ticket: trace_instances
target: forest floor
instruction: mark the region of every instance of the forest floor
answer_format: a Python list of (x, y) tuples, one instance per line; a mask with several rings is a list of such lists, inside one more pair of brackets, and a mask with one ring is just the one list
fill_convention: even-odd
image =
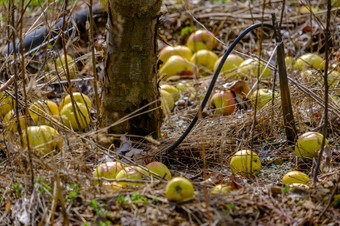
[[(50, 153), (43, 156), (33, 153), (29, 156), (27, 150), (20, 145), (18, 134), (10, 135), (3, 123), (0, 129), (0, 225), (63, 225), (67, 224), (74, 225), (340, 225), (340, 103), (335, 99), (330, 102), (327, 138), (329, 145), (322, 160), (317, 183), (310, 180), (306, 186), (284, 186), (281, 178), (289, 171), (300, 170), (312, 178), (316, 160), (297, 158), (294, 151), (294, 144), (287, 142), (285, 132), (280, 98), (256, 111), (248, 102), (229, 115), (218, 115), (210, 108), (204, 109), (193, 130), (174, 151), (166, 152), (167, 148), (183, 133), (197, 112), (202, 98), (207, 91), (213, 72), (209, 70), (206, 76), (198, 76), (187, 81), (195, 90), (182, 92), (173, 110), (165, 114), (162, 129), (162, 139), (158, 141), (145, 137), (144, 142), (132, 142), (128, 137), (104, 134), (106, 138), (98, 141), (102, 134), (95, 125), (83, 133), (58, 129), (63, 138), (63, 151)], [(272, 23), (272, 13), (281, 19), (282, 1), (271, 1), (263, 5), (262, 1), (196, 1), (185, 3), (180, 1), (164, 0), (159, 23), (159, 50), (167, 45), (185, 45), (188, 37), (193, 30), (206, 29), (213, 33), (220, 41), (213, 51), (220, 57), (239, 34), (250, 25), (261, 22)], [(152, 161), (162, 161), (170, 170), (173, 176), (181, 176), (190, 179), (194, 186), (195, 194), (193, 200), (180, 204), (168, 201), (165, 196), (166, 181), (146, 178), (142, 186), (130, 186), (116, 190), (109, 186), (97, 186), (93, 184), (93, 172), (100, 163), (118, 159), (125, 164), (144, 165)], [(325, 59), (325, 47), (326, 5), (312, 0), (314, 12), (304, 12), (302, 1), (287, 1), (282, 18), (282, 32), (286, 54), (296, 59), (305, 53), (315, 52)], [(314, 71), (315, 78), (312, 82), (304, 80), (299, 71), (294, 71), (287, 65), (292, 106), (298, 135), (311, 131), (323, 133), (324, 117), (324, 90), (322, 70)], [(64, 95), (65, 87), (60, 76), (54, 83), (43, 78), (47, 72), (41, 69), (43, 60), (49, 55), (42, 49), (27, 55), (26, 89), (28, 102), (44, 98), (59, 102)], [(94, 102), (94, 87), (89, 39), (75, 36), (67, 42), (68, 53), (77, 61), (78, 79), (72, 83), (75, 91), (82, 91)], [(244, 59), (257, 57), (261, 48), (261, 58), (275, 68), (276, 57), (275, 50), (277, 45), (270, 30), (266, 30), (261, 40), (259, 32), (251, 32), (234, 48)], [(263, 167), (256, 177), (246, 177), (230, 173), (229, 161), (235, 152), (251, 148), (260, 158)], [(25, 31), (55, 19), (62, 10), (62, 3), (57, 3), (46, 11), (57, 12), (46, 15), (42, 13), (44, 7), (35, 4), (24, 14)], [(330, 68), (340, 71), (340, 23), (339, 10), (333, 8), (331, 15)], [(99, 92), (104, 71), (105, 45), (105, 18), (96, 19), (95, 40)], [(272, 70), (272, 78), (258, 82), (260, 88), (280, 90), (276, 71)], [(214, 89), (218, 91), (235, 82), (235, 78), (220, 76)], [(211, 188), (219, 184), (228, 184), (232, 190), (226, 194), (211, 194)], [(331, 98), (340, 95), (339, 88), (331, 87), (329, 93)], [(244, 80), (250, 88), (256, 87), (256, 78)], [(60, 42), (48, 47), (62, 53)], [(96, 123), (96, 108), (92, 107), (92, 124)], [(14, 96), (15, 85), (11, 84), (6, 90)], [(2, 83), (5, 78), (7, 66), (2, 66)], [(88, 7), (84, 2), (78, 2), (76, 9)], [(1, 35), (1, 45), (5, 44), (7, 39), (5, 33)], [(4, 16), (9, 9), (4, 4), (1, 10)], [(120, 141), (120, 147), (111, 145), (114, 139)], [(176, 85), (179, 81), (160, 82)], [(5, 32), (5, 20), (0, 26)], [(32, 170), (35, 181), (32, 187)], [(23, 85), (20, 77), (17, 84)]]

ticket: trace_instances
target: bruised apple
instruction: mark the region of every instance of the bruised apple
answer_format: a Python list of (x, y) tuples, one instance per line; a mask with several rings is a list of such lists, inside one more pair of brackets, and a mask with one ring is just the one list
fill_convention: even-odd
[(190, 60), (192, 56), (192, 52), (191, 51), (187, 46), (180, 45), (172, 47), (173, 46), (167, 46), (162, 49), (159, 54), (159, 61), (160, 59), (163, 63), (163, 64), (167, 62), (168, 59), (172, 56), (177, 55), (182, 57), (188, 60)]
[(214, 65), (218, 58), (218, 56), (213, 52), (209, 50), (204, 49), (198, 51), (191, 57), (190, 61), (196, 65), (200, 67), (201, 66), (206, 68), (210, 70), (213, 70)]
[[(82, 93), (78, 92), (73, 92), (72, 94), (75, 102), (82, 103), (82, 104), (86, 104), (88, 108), (91, 108), (92, 104), (92, 103), (89, 97), (86, 95)], [(59, 110), (60, 112), (63, 107), (63, 106), (69, 104), (67, 103), (71, 103), (71, 97), (68, 93), (62, 100), (59, 105)]]
[(310, 68), (313, 68), (319, 70), (323, 70), (325, 67), (325, 63), (323, 59), (318, 55), (314, 53), (308, 53), (301, 56), (294, 62), (293, 67), (294, 70), (302, 70)]
[[(306, 132), (299, 137), (295, 145), (295, 150), (296, 156), (301, 157), (311, 158), (319, 156), (318, 155), (318, 153), (321, 148), (321, 147), (323, 136), (321, 133), (315, 132)], [(325, 141), (325, 146), (329, 146), (328, 143), (327, 138)]]
[[(230, 54), (224, 63), (220, 72), (220, 73), (229, 74), (236, 68), (240, 66), (240, 64), (244, 61), (243, 58), (236, 54)], [(215, 63), (214, 68), (214, 73), (217, 69), (217, 68), (221, 61), (223, 57), (222, 55)]]
[(260, 159), (256, 153), (250, 150), (243, 150), (236, 152), (233, 156), (230, 162), (230, 168), (232, 173), (241, 174), (239, 175), (247, 176), (251, 173), (254, 177), (255, 176), (260, 172), (261, 167), (261, 163)]
[(165, 191), (166, 198), (170, 201), (178, 202), (178, 203), (190, 201), (194, 196), (194, 189), (192, 183), (187, 179), (183, 177), (175, 177), (168, 182), (166, 186)]
[(174, 55), (175, 56), (171, 56), (165, 64), (161, 67), (159, 72), (159, 76), (162, 77), (162, 80), (166, 80), (175, 75), (181, 74), (185, 74), (192, 75), (194, 70), (193, 66), (189, 61), (184, 58), (180, 56)]
[(235, 111), (237, 107), (237, 103), (235, 99), (234, 95), (231, 91), (227, 90), (228, 91), (222, 91), (214, 94), (211, 99), (210, 102), (210, 108), (215, 109), (215, 113), (218, 114), (226, 115), (231, 114)]
[[(103, 178), (112, 179), (116, 178), (116, 175), (124, 168), (122, 164), (119, 162), (114, 161), (112, 162), (107, 162), (102, 164), (97, 167), (93, 174), (93, 177), (98, 178)], [(100, 183), (100, 180), (96, 180), (95, 183), (96, 185), (99, 181)]]
[(306, 184), (308, 183), (310, 179), (305, 173), (298, 171), (291, 171), (289, 172), (283, 176), (282, 183), (284, 185), (297, 183), (302, 184)]
[(211, 50), (215, 48), (217, 44), (217, 40), (214, 38), (213, 34), (205, 30), (197, 30), (196, 32), (192, 33), (189, 37), (187, 41), (187, 45), (191, 50), (193, 53), (203, 49)]
[[(146, 168), (155, 173), (169, 180), (171, 179), (171, 174), (167, 166), (160, 162), (154, 161), (156, 162), (152, 162), (146, 165)], [(151, 173), (150, 176), (153, 176)], [(161, 178), (156, 177), (159, 179)]]
[[(79, 130), (77, 131), (87, 128), (90, 122), (90, 118), (88, 109), (85, 104), (79, 103), (75, 103), (75, 111), (74, 113), (72, 103), (68, 103), (68, 104), (64, 106), (60, 112), (60, 117), (63, 124), (67, 127), (74, 130)], [(79, 124), (78, 126), (77, 120), (78, 119)]]
[[(28, 140), (29, 142), (30, 147), (44, 154), (48, 154), (50, 152), (54, 150), (61, 150), (62, 146), (62, 138), (60, 134), (53, 128), (49, 126), (45, 125), (40, 125), (42, 126), (31, 126), (27, 127)], [(25, 148), (27, 145), (27, 140), (26, 135), (27, 137), (25, 130), (24, 131), (24, 135), (23, 139)]]
[(58, 105), (54, 102), (50, 100), (38, 100), (31, 105), (29, 109), (29, 113), (32, 119), (36, 125), (51, 125), (51, 122), (48, 120), (43, 117), (50, 118), (51, 116), (54, 117), (58, 117), (59, 113)]

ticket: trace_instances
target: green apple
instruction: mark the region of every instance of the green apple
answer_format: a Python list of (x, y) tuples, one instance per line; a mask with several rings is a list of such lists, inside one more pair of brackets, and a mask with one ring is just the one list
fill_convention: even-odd
[(301, 56), (294, 62), (293, 67), (294, 70), (304, 70), (309, 68), (313, 68), (319, 70), (323, 70), (325, 67), (325, 63), (323, 59), (318, 55), (314, 53), (308, 53)]
[(287, 68), (287, 69), (291, 69), (293, 65), (294, 61), (294, 58), (292, 56), (289, 56), (285, 57), (285, 64)]
[[(65, 59), (65, 56), (64, 54), (57, 59), (55, 63), (54, 62), (53, 60), (50, 60), (47, 64), (45, 68), (46, 71), (50, 71), (55, 69), (56, 66), (58, 74), (63, 74), (65, 75), (67, 73), (66, 70), (66, 58), (68, 63), (69, 75), (71, 79), (73, 79), (75, 78), (78, 71), (78, 70), (73, 58), (69, 55), (68, 54)], [(50, 80), (51, 78), (52, 77), (48, 76), (44, 79), (46, 80)], [(60, 78), (65, 79), (66, 79), (66, 76), (63, 76)]]
[[(92, 104), (92, 103), (89, 97), (86, 95), (82, 93), (78, 92), (73, 92), (72, 94), (75, 102), (82, 103), (82, 104), (86, 104), (88, 108), (91, 108)], [(59, 110), (60, 112), (63, 107), (63, 106), (69, 104), (67, 103), (71, 103), (71, 97), (68, 93), (62, 100), (59, 105)]]
[[(130, 166), (128, 167), (123, 168), (125, 169), (120, 170), (120, 172), (116, 175), (116, 179), (120, 179), (137, 180), (141, 180), (143, 176), (142, 172), (141, 174), (142, 169), (136, 166)], [(140, 186), (143, 184), (136, 182), (117, 182), (121, 185), (124, 186), (124, 187), (128, 185), (133, 185)]]
[(247, 78), (252, 77), (256, 78), (258, 74), (260, 76), (263, 72), (262, 79), (265, 79), (270, 77), (272, 73), (268, 66), (266, 69), (264, 69), (266, 64), (265, 64), (262, 62), (260, 62), (260, 72), (258, 73), (259, 66), (259, 62), (258, 60), (254, 60), (250, 58), (244, 61), (240, 64), (238, 70), (237, 68), (237, 73), (239, 76)]
[(284, 175), (282, 180), (282, 184), (286, 185), (289, 184), (298, 183), (302, 184), (306, 184), (308, 183), (310, 179), (305, 173), (298, 171), (290, 171)]
[(192, 52), (191, 51), (187, 46), (180, 45), (172, 47), (173, 46), (167, 46), (162, 49), (159, 54), (159, 61), (160, 59), (163, 63), (163, 64), (167, 62), (168, 59), (172, 56), (177, 55), (182, 57), (188, 60), (190, 60), (192, 56)]
[(196, 32), (192, 33), (189, 37), (187, 41), (187, 45), (192, 52), (194, 53), (198, 51), (203, 49), (212, 50), (216, 47), (217, 43), (217, 41), (214, 37), (213, 34), (205, 30), (197, 30)]
[(175, 56), (171, 56), (164, 65), (160, 68), (159, 72), (159, 76), (162, 77), (162, 80), (166, 80), (175, 75), (178, 75), (179, 73), (183, 73), (192, 75), (194, 70), (193, 66), (189, 61), (184, 58), (180, 56), (174, 55)]
[(178, 82), (176, 85), (176, 87), (179, 91), (183, 92), (187, 92), (192, 93), (196, 91), (194, 87), (189, 83), (185, 81), (180, 81), (182, 82)]
[(210, 108), (215, 109), (215, 113), (218, 114), (226, 115), (231, 114), (237, 109), (237, 102), (236, 102), (234, 94), (228, 90), (227, 91), (223, 91), (215, 93), (212, 97), (210, 101)]
[(166, 198), (170, 201), (172, 201), (180, 203), (189, 201), (193, 199), (194, 195), (194, 189), (192, 183), (187, 179), (183, 177), (175, 177), (168, 182), (166, 186), (165, 191)]
[(180, 97), (181, 96), (179, 91), (176, 87), (169, 84), (164, 84), (160, 86), (161, 90), (165, 90), (167, 92), (171, 94), (175, 101), (177, 101)]
[[(114, 161), (112, 162), (107, 162), (102, 164), (97, 167), (93, 174), (93, 177), (96, 178), (103, 178), (112, 179), (116, 178), (117, 174), (125, 167), (119, 162)], [(102, 183), (102, 181), (100, 180), (96, 180), (95, 179), (94, 184)]]
[[(251, 103), (255, 108), (256, 98), (258, 98), (257, 100), (257, 106), (256, 106), (259, 110), (261, 108), (269, 102), (271, 102), (272, 98), (272, 91), (268, 89), (260, 89), (257, 91), (256, 89), (251, 96)], [(275, 93), (275, 97), (278, 97), (278, 93), (276, 91)], [(258, 94), (258, 97), (257, 96)]]
[(218, 56), (213, 52), (209, 50), (204, 49), (198, 51), (191, 57), (190, 61), (196, 65), (200, 67), (201, 66), (206, 68), (209, 70), (213, 70), (214, 65), (218, 58)]
[[(5, 128), (8, 128), (6, 129), (15, 133), (16, 131), (17, 133), (17, 126), (15, 112), (12, 108), (6, 115), (3, 120), (3, 124)], [(19, 121), (21, 130), (24, 130), (25, 126), (25, 119), (23, 115), (19, 115)]]
[[(79, 131), (84, 129), (87, 128), (90, 122), (90, 117), (88, 109), (85, 104), (75, 102), (75, 108), (76, 112), (73, 111), (73, 108), (72, 103), (69, 103), (64, 106), (60, 112), (60, 117), (63, 124), (67, 127), (74, 130), (78, 130)], [(78, 119), (80, 126), (79, 128), (77, 121), (77, 120)], [(77, 119), (76, 118), (77, 115)]]
[(0, 118), (3, 118), (9, 111), (13, 109), (15, 104), (15, 100), (9, 95), (5, 94), (2, 92), (0, 92)]
[(29, 113), (32, 119), (36, 125), (51, 125), (51, 122), (48, 120), (42, 117), (43, 116), (49, 118), (53, 117), (58, 118), (59, 114), (59, 112), (58, 105), (54, 102), (50, 100), (38, 100), (31, 104)]
[(161, 89), (160, 91), (161, 99), (161, 107), (164, 113), (165, 112), (166, 112), (167, 107), (170, 111), (174, 108), (175, 105), (175, 103), (174, 99), (170, 93), (166, 91)]
[[(41, 125), (43, 126), (31, 126), (27, 127), (27, 131), (29, 143), (30, 147), (34, 150), (36, 150), (40, 152), (40, 153), (47, 154), (52, 151), (55, 150), (61, 150), (62, 146), (62, 138), (60, 134), (55, 129), (51, 127), (46, 125)], [(23, 129), (24, 135), (23, 139), (24, 143), (25, 148), (27, 146), (27, 142), (26, 133)]]
[[(221, 73), (228, 75), (230, 75), (235, 69), (235, 68), (239, 67), (242, 62), (244, 61), (243, 58), (236, 54), (230, 54), (224, 63), (221, 70)], [(223, 57), (222, 55), (215, 63), (213, 70), (215, 72)]]
[(232, 173), (241, 174), (239, 175), (248, 176), (251, 172), (253, 176), (257, 175), (260, 171), (261, 167), (261, 163), (260, 159), (256, 153), (250, 150), (242, 150), (237, 152), (233, 155), (233, 156), (230, 162), (230, 168)]
[[(299, 137), (295, 145), (295, 150), (296, 156), (301, 157), (309, 158), (313, 158), (318, 156), (318, 153), (321, 148), (321, 147), (323, 136), (321, 133), (315, 132), (306, 132)], [(325, 141), (325, 146), (329, 146), (328, 143), (327, 138)]]
[[(146, 164), (146, 168), (155, 173), (163, 177), (164, 175), (166, 179), (170, 180), (171, 178), (171, 174), (167, 166), (160, 162), (155, 161), (153, 162), (152, 162), (147, 165)], [(150, 176), (153, 176), (151, 173)], [(160, 179), (159, 177), (158, 179)]]

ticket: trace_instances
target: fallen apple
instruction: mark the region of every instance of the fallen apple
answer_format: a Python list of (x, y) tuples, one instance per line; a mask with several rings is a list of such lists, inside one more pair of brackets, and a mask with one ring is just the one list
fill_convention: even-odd
[[(116, 178), (117, 174), (124, 168), (123, 165), (119, 162), (113, 161), (115, 162), (107, 162), (102, 164), (97, 167), (93, 174), (93, 177), (96, 178), (101, 178), (112, 179)], [(102, 180), (99, 179), (94, 181), (94, 184), (102, 183)]]
[[(72, 103), (68, 103), (68, 104), (64, 106), (60, 112), (60, 118), (62, 123), (67, 127), (74, 130), (79, 130), (77, 131), (87, 128), (90, 122), (90, 117), (88, 109), (85, 104), (79, 103), (75, 103), (75, 108), (76, 112), (73, 111), (73, 108)], [(77, 118), (78, 120), (78, 122), (77, 123)], [(79, 127), (78, 124), (79, 121)]]
[(340, 7), (340, 0), (333, 0), (331, 1), (332, 5), (333, 8)]
[(224, 184), (217, 184), (219, 185), (215, 185), (211, 190), (210, 193), (213, 194), (221, 194), (225, 195), (229, 194), (232, 188), (230, 185)]
[[(62, 138), (60, 134), (53, 128), (49, 126), (45, 125), (40, 125), (42, 126), (31, 126), (27, 127), (28, 140), (29, 144), (32, 149), (42, 153), (44, 154), (48, 154), (50, 152), (54, 150), (61, 150), (62, 146)], [(27, 141), (26, 134), (25, 130), (23, 130), (24, 134), (23, 139), (25, 148), (27, 145)]]
[(15, 100), (9, 95), (5, 94), (2, 92), (0, 92), (0, 118), (3, 118), (10, 110), (14, 108), (15, 102)]
[(101, 189), (102, 187), (104, 191), (109, 192), (115, 191), (118, 192), (122, 190), (123, 186), (120, 184), (116, 182), (114, 182), (104, 181), (102, 185), (101, 184)]
[[(55, 63), (54, 62), (53, 60), (48, 61), (45, 68), (46, 71), (51, 71), (57, 68), (58, 75), (59, 74), (65, 75), (67, 73), (66, 68), (66, 58), (67, 59), (68, 66), (70, 79), (74, 79), (78, 70), (73, 58), (69, 55), (65, 58), (65, 55), (63, 54), (57, 59)], [(48, 76), (44, 79), (46, 80), (50, 80), (51, 78), (52, 77)], [(66, 76), (62, 76), (61, 78), (66, 80)]]
[(29, 113), (32, 119), (36, 125), (51, 125), (51, 122), (43, 117), (49, 118), (54, 117), (59, 115), (59, 112), (58, 105), (54, 102), (50, 100), (38, 100), (31, 104), (30, 108), (29, 109)]
[[(15, 115), (15, 111), (14, 110), (10, 110), (6, 115), (3, 120), (3, 124), (5, 128), (8, 128), (6, 129), (15, 133), (16, 131), (17, 133), (17, 125), (16, 121), (17, 119)], [(20, 115), (19, 116), (19, 121), (21, 130), (23, 130), (25, 127), (25, 120), (24, 116)]]
[(198, 51), (191, 57), (190, 61), (199, 67), (204, 67), (208, 69), (209, 70), (213, 70), (215, 63), (218, 59), (218, 56), (213, 52), (209, 50), (204, 49)]
[(213, 34), (205, 30), (197, 30), (196, 32), (192, 33), (189, 37), (187, 41), (187, 45), (192, 52), (194, 53), (200, 50), (204, 49), (211, 50), (215, 48), (217, 44), (217, 40), (214, 38)]
[(325, 63), (323, 59), (318, 55), (314, 53), (308, 53), (301, 56), (294, 62), (293, 67), (294, 70), (304, 70), (309, 68), (313, 68), (319, 70), (323, 70), (325, 66)]
[(282, 184), (286, 185), (289, 184), (298, 183), (302, 184), (306, 184), (308, 183), (310, 179), (305, 173), (298, 171), (290, 171), (284, 175), (282, 180)]
[(171, 56), (165, 64), (160, 68), (159, 72), (159, 76), (162, 77), (162, 80), (166, 80), (175, 75), (182, 73), (190, 75), (192, 75), (194, 70), (193, 66), (189, 61), (184, 58), (180, 56), (174, 55), (175, 56)]
[[(296, 156), (301, 157), (309, 158), (313, 158), (318, 156), (318, 153), (321, 148), (321, 147), (323, 136), (321, 133), (315, 132), (306, 132), (299, 137), (295, 145), (295, 150)], [(328, 143), (327, 138), (325, 141), (325, 146), (329, 146)]]
[[(249, 78), (251, 77), (256, 78), (259, 74), (259, 76), (263, 73), (262, 77), (260, 78), (265, 79), (266, 79), (270, 77), (272, 73), (269, 67), (268, 67), (265, 69), (266, 64), (261, 61), (259, 66), (259, 60), (255, 60), (250, 58), (242, 62), (237, 70), (237, 75), (245, 78)], [(260, 72), (258, 71), (259, 67), (260, 65)]]
[(215, 109), (215, 113), (218, 114), (226, 115), (231, 114), (237, 109), (237, 102), (236, 102), (234, 94), (228, 90), (227, 91), (223, 91), (215, 93), (212, 97), (210, 101), (210, 108)]
[[(272, 98), (272, 91), (268, 89), (260, 89), (257, 91), (256, 89), (251, 96), (251, 102), (254, 107), (255, 107), (255, 103), (256, 105), (257, 104), (256, 107), (259, 109), (261, 108), (268, 103), (271, 102)], [(274, 95), (276, 97), (278, 97), (278, 93), (276, 91)], [(256, 97), (257, 99), (257, 103), (256, 103)]]
[(161, 90), (164, 90), (171, 94), (175, 101), (177, 101), (180, 97), (181, 96), (179, 90), (174, 86), (168, 84), (164, 84), (160, 86)]
[[(143, 171), (143, 170), (136, 166), (128, 166), (130, 167), (126, 167), (119, 172), (116, 176), (116, 179), (120, 179), (137, 180), (141, 180), (143, 176), (144, 175), (140, 172)], [(130, 185), (140, 186), (143, 184), (136, 182), (125, 182), (122, 181), (117, 183), (119, 184), (125, 187), (125, 186)]]
[(173, 46), (167, 46), (162, 49), (159, 54), (159, 61), (160, 59), (163, 63), (163, 64), (167, 62), (168, 59), (172, 56), (177, 55), (189, 60), (191, 59), (192, 53), (190, 49), (186, 46), (180, 45), (172, 47)]
[[(236, 54), (230, 54), (224, 63), (220, 72), (226, 75), (232, 75), (235, 73), (235, 69), (239, 67), (242, 62), (244, 61), (243, 58)], [(215, 63), (213, 70), (215, 72), (223, 57), (222, 55)]]
[[(171, 174), (167, 166), (160, 162), (154, 161), (156, 162), (152, 162), (146, 165), (146, 168), (155, 173), (163, 177), (164, 177), (169, 180), (171, 179)], [(150, 174), (148, 175), (152, 176), (154, 175)], [(162, 178), (156, 177), (159, 179), (161, 179)]]
[(196, 91), (194, 87), (189, 83), (184, 80), (184, 81), (179, 82), (176, 84), (176, 88), (182, 92), (187, 92), (192, 93)]
[(174, 107), (175, 105), (175, 103), (174, 99), (170, 93), (166, 91), (161, 89), (160, 91), (161, 99), (161, 107), (163, 111), (164, 112), (168, 111), (165, 109), (169, 109), (170, 112)]
[[(88, 108), (90, 109), (92, 107), (92, 103), (89, 97), (86, 95), (82, 93), (78, 92), (73, 92), (72, 94), (75, 102), (81, 103), (87, 105)], [(62, 108), (69, 103), (71, 103), (71, 97), (68, 93), (62, 100), (59, 105), (59, 110), (60, 112)]]
[(232, 173), (235, 173), (240, 175), (247, 176), (250, 174), (254, 176), (258, 174), (260, 171), (261, 167), (261, 163), (260, 159), (256, 153), (250, 150), (243, 150), (236, 152), (233, 156), (230, 162), (230, 168)]
[(288, 70), (292, 68), (294, 63), (294, 58), (292, 56), (289, 56), (285, 57), (285, 64)]
[(183, 177), (175, 177), (168, 182), (165, 189), (165, 194), (168, 201), (172, 201), (182, 203), (182, 202), (186, 202), (194, 198), (194, 189), (192, 183), (187, 179)]

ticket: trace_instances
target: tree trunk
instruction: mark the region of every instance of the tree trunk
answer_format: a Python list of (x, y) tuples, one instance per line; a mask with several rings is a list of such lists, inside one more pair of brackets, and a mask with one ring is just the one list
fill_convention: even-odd
[(104, 80), (102, 86), (102, 119), (105, 125), (108, 126), (125, 116), (146, 105), (152, 103), (149, 107), (143, 109), (141, 112), (150, 110), (150, 112), (137, 116), (109, 129), (109, 133), (121, 134), (125, 133), (144, 136), (151, 135), (156, 139), (160, 138), (160, 128), (162, 121), (162, 112), (160, 108), (159, 95), (157, 84), (156, 66), (157, 56), (157, 39), (156, 41), (158, 12), (159, 12), (162, 0), (108, 0), (108, 20), (107, 49), (105, 65)]

